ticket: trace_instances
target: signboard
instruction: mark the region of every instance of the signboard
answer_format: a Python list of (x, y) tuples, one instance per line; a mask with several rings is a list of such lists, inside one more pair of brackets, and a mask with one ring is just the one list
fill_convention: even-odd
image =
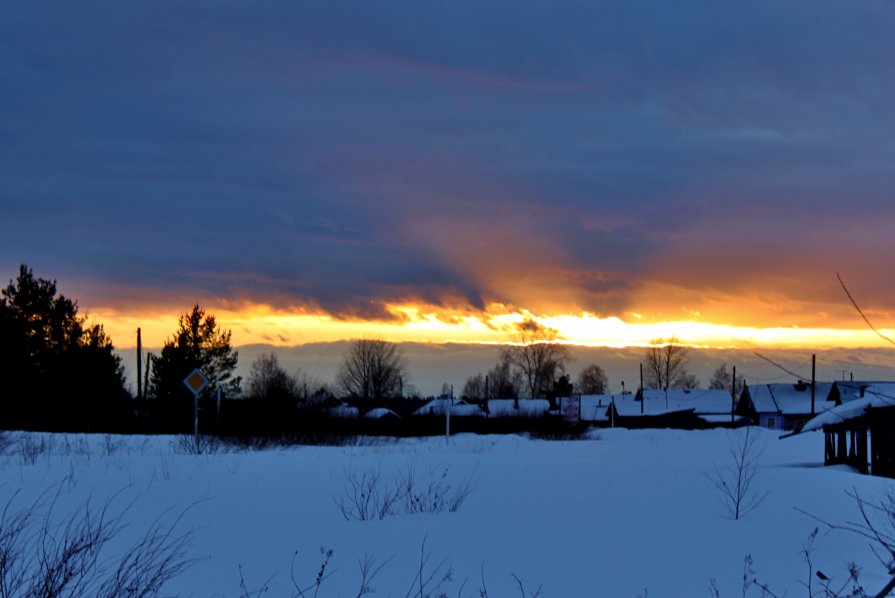
[(183, 384), (196, 396), (210, 383), (206, 376), (202, 373), (200, 369), (196, 368), (183, 380)]
[(560, 397), (560, 410), (564, 421), (571, 422), (578, 422), (580, 419), (580, 393), (569, 397)]

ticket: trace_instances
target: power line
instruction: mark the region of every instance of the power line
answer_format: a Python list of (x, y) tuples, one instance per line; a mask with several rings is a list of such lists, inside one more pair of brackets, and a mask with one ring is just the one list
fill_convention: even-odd
[(782, 370), (787, 373), (795, 377), (800, 380), (803, 378), (800, 374), (795, 373), (789, 370), (783, 366), (764, 356), (756, 352), (753, 352), (756, 356), (768, 362)]
[(838, 272), (837, 272), (836, 276), (849, 299), (854, 307), (858, 312), (871, 330), (875, 332), (878, 336), (887, 341), (891, 344), (895, 345), (895, 341), (882, 333), (876, 328), (872, 324), (858, 305), (850, 293)]

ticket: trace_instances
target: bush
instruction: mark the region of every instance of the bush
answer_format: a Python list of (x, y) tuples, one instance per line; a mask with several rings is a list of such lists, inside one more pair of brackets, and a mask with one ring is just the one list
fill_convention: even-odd
[(356, 520), (361, 521), (384, 518), (392, 515), (447, 512), (457, 512), (474, 488), (471, 477), (464, 478), (458, 484), (452, 484), (448, 477), (449, 468), (431, 472), (428, 478), (419, 478), (415, 466), (409, 465), (403, 472), (399, 472), (390, 479), (384, 479), (379, 469), (371, 469), (361, 472), (346, 470), (345, 490), (343, 496), (339, 497), (335, 501), (346, 520)]
[(115, 511), (116, 494), (98, 507), (86, 502), (67, 517), (57, 517), (55, 513), (62, 484), (52, 493), (45, 493), (33, 505), (14, 512), (15, 494), (8, 500), (0, 514), (0, 595), (51, 598), (62, 596), (91, 596), (104, 597), (139, 596), (157, 596), (169, 582), (193, 563), (186, 556), (191, 534), (176, 532), (182, 515), (168, 522), (158, 519), (152, 523), (144, 534), (118, 557), (106, 557), (107, 545), (125, 529), (127, 509)]

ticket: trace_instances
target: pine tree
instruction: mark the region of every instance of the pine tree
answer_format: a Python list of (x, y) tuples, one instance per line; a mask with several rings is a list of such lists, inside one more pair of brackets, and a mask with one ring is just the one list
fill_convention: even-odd
[(182, 382), (193, 369), (199, 368), (210, 382), (202, 394), (209, 397), (218, 387), (227, 396), (239, 395), (241, 378), (233, 376), (238, 361), (238, 352), (231, 346), (231, 331), (220, 330), (213, 315), (207, 313), (197, 304), (188, 312), (180, 316), (178, 328), (173, 337), (167, 340), (159, 356), (154, 358), (149, 391), (151, 396), (164, 400), (173, 400), (192, 397)]
[(116, 355), (111, 341), (100, 324), (88, 324), (86, 318), (78, 314), (78, 304), (58, 292), (56, 282), (34, 276), (32, 270), (22, 264), (17, 278), (0, 291), (0, 379), (4, 380), (5, 396), (4, 414), (10, 419), (9, 423), (38, 428), (85, 431), (119, 426), (127, 415), (127, 401), (130, 397), (125, 388), (125, 380), (120, 358)]

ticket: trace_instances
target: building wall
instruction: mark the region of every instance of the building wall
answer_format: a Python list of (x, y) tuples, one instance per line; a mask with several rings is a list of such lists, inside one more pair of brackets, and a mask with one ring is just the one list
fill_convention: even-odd
[(779, 414), (759, 414), (759, 425), (764, 428), (783, 430), (785, 425), (785, 418)]

